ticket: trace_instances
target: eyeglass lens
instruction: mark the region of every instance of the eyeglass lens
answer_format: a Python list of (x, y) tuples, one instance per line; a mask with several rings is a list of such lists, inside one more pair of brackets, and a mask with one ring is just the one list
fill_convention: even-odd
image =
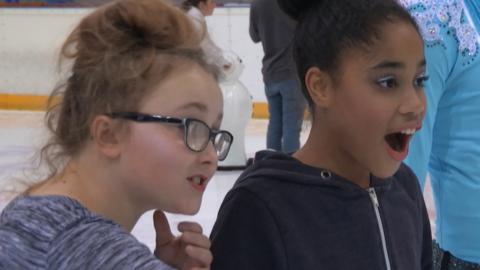
[[(186, 138), (187, 144), (192, 150), (196, 151), (200, 151), (204, 150), (207, 146), (210, 140), (210, 128), (205, 124), (199, 121), (191, 120), (188, 124)], [(219, 132), (221, 133), (216, 134), (214, 138), (213, 143), (218, 155), (219, 160), (225, 159), (229, 149), (232, 140), (228, 134), (223, 132)]]

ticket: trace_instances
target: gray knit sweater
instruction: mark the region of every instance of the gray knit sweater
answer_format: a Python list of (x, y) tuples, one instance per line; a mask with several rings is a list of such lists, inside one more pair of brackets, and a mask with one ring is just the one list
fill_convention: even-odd
[(76, 201), (67, 197), (59, 196), (20, 196), (12, 201), (2, 212), (0, 218), (0, 269), (156, 269), (172, 269), (154, 256), (146, 246), (138, 241), (128, 232), (112, 221), (91, 212)]

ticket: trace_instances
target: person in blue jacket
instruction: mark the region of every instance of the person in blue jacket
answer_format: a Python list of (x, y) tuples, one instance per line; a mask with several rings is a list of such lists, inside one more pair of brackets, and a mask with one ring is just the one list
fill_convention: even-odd
[(429, 173), (436, 208), (435, 255), (435, 263), (438, 270), (441, 264), (450, 265), (450, 269), (480, 269), (480, 90), (480, 2), (476, 0), (441, 0), (431, 1), (415, 0), (402, 2), (416, 18), (421, 29), (426, 45), (425, 51), (427, 62), (427, 71), (430, 77), (426, 89), (428, 108), (422, 130), (413, 138), (410, 152), (406, 161), (412, 168), (424, 187), (427, 173)]
[(427, 78), (422, 37), (413, 18), (396, 0), (279, 0), (280, 7), (298, 22), (294, 40), (294, 56), (303, 92), (310, 106), (312, 118), (312, 128), (306, 143), (292, 155), (268, 150), (257, 153), (253, 163), (240, 177), (224, 199), (211, 234), (213, 260), (211, 269), (248, 270), (321, 269), (361, 269), (430, 270), (432, 266), (432, 239), (429, 220), (419, 183), (415, 175), (402, 161), (407, 156), (409, 139), (421, 125), (425, 110), (424, 82)]

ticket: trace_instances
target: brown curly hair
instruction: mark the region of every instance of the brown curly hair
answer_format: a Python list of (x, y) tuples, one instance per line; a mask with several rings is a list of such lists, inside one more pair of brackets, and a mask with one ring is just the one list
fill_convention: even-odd
[(50, 96), (49, 107), (45, 117), (51, 136), (48, 142), (40, 151), (40, 161), (48, 166), (51, 177), (74, 156), (80, 152), (90, 137), (90, 125), (95, 116), (116, 111), (133, 111), (137, 109), (142, 98), (146, 96), (153, 86), (157, 84), (179, 66), (179, 61), (188, 61), (199, 65), (216, 78), (218, 74), (217, 68), (208, 64), (199, 46), (201, 38), (183, 11), (161, 0), (120, 0), (98, 8), (84, 18), (68, 37), (62, 48), (60, 55), (60, 63), (65, 60), (71, 62), (70, 74), (65, 83), (57, 87)]

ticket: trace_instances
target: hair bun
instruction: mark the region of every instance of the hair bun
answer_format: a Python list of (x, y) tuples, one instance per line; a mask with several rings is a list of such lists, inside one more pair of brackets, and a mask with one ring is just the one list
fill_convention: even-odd
[(176, 47), (190, 47), (198, 45), (200, 41), (200, 36), (195, 34), (195, 29), (188, 18), (183, 11), (161, 0), (128, 0), (120, 3), (124, 4), (118, 10), (118, 15), (116, 24), (122, 25), (127, 29), (121, 29), (127, 34), (139, 45), (153, 46), (157, 49), (170, 49)]
[(293, 19), (297, 21), (298, 21), (302, 14), (303, 14), (308, 10), (310, 9), (313, 4), (322, 2), (322, 0), (277, 0), (278, 3), (281, 9), (289, 16)]
[(167, 0), (122, 0), (115, 1), (100, 8), (84, 18), (73, 35), (78, 35), (71, 39), (77, 39), (81, 47), (111, 52), (132, 52), (132, 50), (144, 48), (153, 48), (157, 50), (169, 50), (177, 48), (195, 48), (199, 46), (201, 38), (191, 21), (183, 11), (167, 2)]

